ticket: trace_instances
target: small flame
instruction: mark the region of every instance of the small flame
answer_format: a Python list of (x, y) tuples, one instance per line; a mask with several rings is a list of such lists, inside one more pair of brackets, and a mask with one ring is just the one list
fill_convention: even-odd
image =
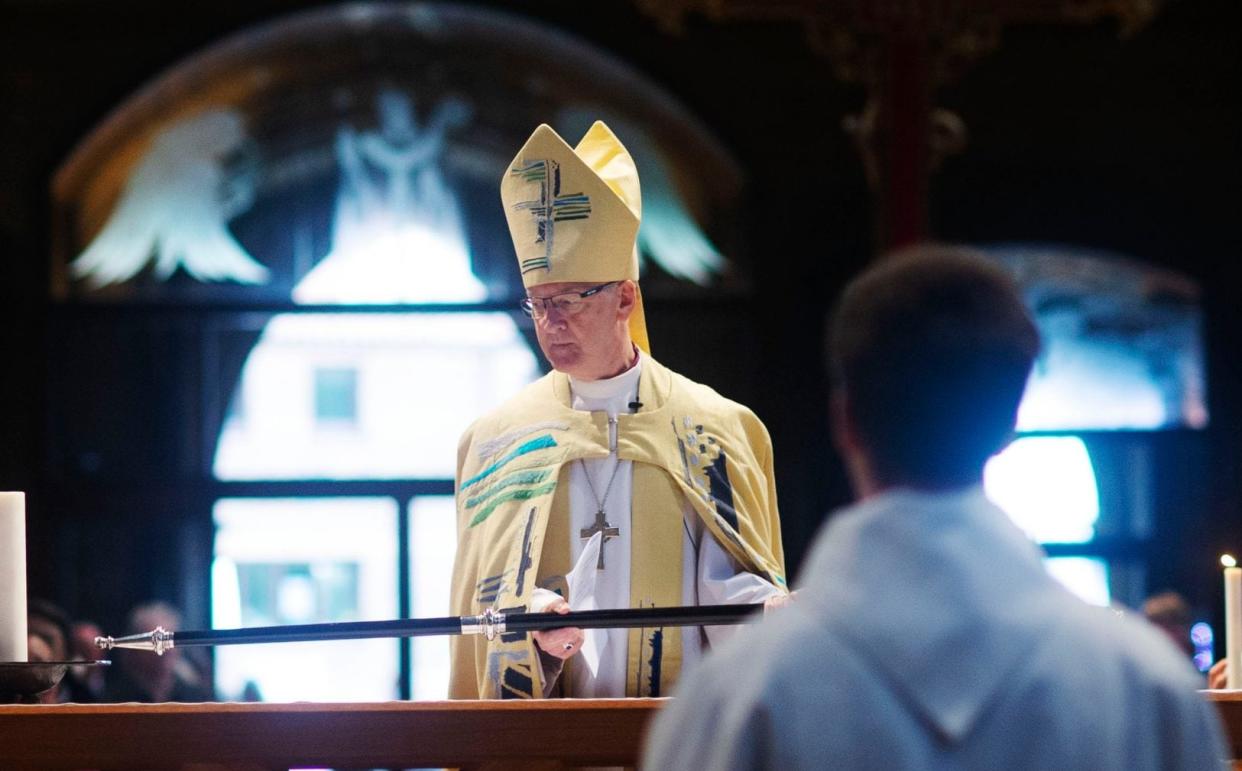
[(1232, 555), (1228, 554), (1223, 554), (1220, 559), (1221, 564), (1226, 567), (1237, 567), (1237, 561)]

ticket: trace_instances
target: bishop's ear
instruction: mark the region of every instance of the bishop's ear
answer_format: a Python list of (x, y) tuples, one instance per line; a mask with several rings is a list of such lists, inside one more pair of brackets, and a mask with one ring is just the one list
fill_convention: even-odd
[(619, 297), (618, 318), (622, 321), (627, 321), (634, 310), (636, 299), (637, 291), (635, 283), (631, 280), (626, 279), (617, 284), (618, 299)]

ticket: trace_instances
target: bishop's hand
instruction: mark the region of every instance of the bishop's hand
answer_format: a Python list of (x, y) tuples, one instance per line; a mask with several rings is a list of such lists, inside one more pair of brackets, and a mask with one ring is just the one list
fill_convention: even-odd
[(776, 609), (790, 605), (796, 602), (798, 591), (796, 590), (787, 594), (777, 594), (767, 598), (764, 602), (764, 613), (766, 614)]
[[(532, 632), (532, 637), (543, 652), (558, 659), (566, 660), (580, 652), (584, 638), (584, 632), (578, 627), (565, 627), (556, 629)], [(558, 599), (546, 608), (544, 612), (555, 612), (561, 614), (570, 613), (570, 605), (563, 599)]]

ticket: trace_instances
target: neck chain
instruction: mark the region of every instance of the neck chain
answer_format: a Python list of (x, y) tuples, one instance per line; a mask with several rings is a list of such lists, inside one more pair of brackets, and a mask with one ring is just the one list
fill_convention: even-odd
[[(615, 449), (614, 453), (611, 457), (616, 457), (616, 461), (613, 469), (608, 481), (602, 498), (596, 493), (591, 476), (585, 465), (584, 460), (580, 458), (579, 462), (587, 482), (588, 488), (592, 496), (596, 503), (597, 509), (601, 514), (605, 512), (605, 505), (618, 472), (621, 464), (619, 457), (615, 455)], [(610, 423), (616, 419), (610, 418)]]
[[(621, 461), (617, 455), (613, 470), (608, 482), (602, 500), (596, 493), (590, 473), (586, 467), (583, 459), (578, 460), (587, 482), (588, 488), (597, 505), (597, 512), (593, 523), (590, 527), (584, 528), (580, 531), (580, 538), (588, 539), (597, 533), (603, 533), (597, 563), (597, 570), (603, 570), (605, 566), (604, 559), (606, 539), (620, 536), (620, 532), (618, 528), (607, 522), (605, 508), (607, 499), (620, 467)], [(616, 418), (609, 417), (610, 429), (616, 422)]]
[[(616, 459), (602, 498), (596, 492), (591, 475), (582, 458), (578, 460), (591, 495), (596, 503), (597, 511), (592, 525), (580, 531), (580, 538), (589, 539), (597, 533), (602, 534), (596, 570), (603, 570), (605, 566), (605, 546), (609, 538), (620, 537), (620, 530), (607, 521), (605, 506), (621, 465), (617, 445), (617, 433), (619, 429), (619, 421), (615, 415), (608, 415), (610, 456)], [(642, 406), (637, 400), (637, 389), (636, 387), (634, 401), (628, 406), (635, 411)]]

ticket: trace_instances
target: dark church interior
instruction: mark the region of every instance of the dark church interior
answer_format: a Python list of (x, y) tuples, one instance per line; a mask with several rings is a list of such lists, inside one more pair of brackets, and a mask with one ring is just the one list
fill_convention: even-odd
[[(1138, 613), (1147, 597), (1171, 590), (1215, 633), (1197, 664), (1225, 655), (1221, 555), (1242, 550), (1242, 395), (1239, 207), (1242, 203), (1242, 8), (1228, 0), (916, 3), (708, 0), (377, 2), (330, 4), (282, 0), (208, 4), (70, 0), (0, 0), (0, 490), (25, 492), (27, 592), (110, 634), (122, 633), (132, 607), (157, 600), (179, 609), (183, 627), (420, 616), (424, 575), (418, 501), (449, 500), (455, 439), (475, 416), (464, 379), (518, 377), (458, 364), (453, 345), (499, 346), (496, 335), (545, 373), (522, 298), (496, 184), (504, 164), (538, 123), (550, 123), (571, 142), (602, 116), (637, 156), (646, 206), (640, 246), (651, 351), (661, 362), (754, 410), (771, 432), (786, 570), (794, 583), (820, 525), (853, 496), (830, 433), (825, 321), (847, 280), (891, 249), (926, 240), (974, 246), (1014, 272), (1046, 339), (1035, 373), (1049, 379), (1017, 440), (1076, 440), (1093, 490), (1078, 535), (1036, 535), (1050, 559), (1083, 568), (1098, 602)], [(368, 285), (348, 295), (348, 272), (328, 273), (327, 256), (344, 254), (352, 205), (344, 179), (365, 187), (377, 174), (348, 166), (371, 138), (405, 130), (437, 159), (401, 190), (459, 237), (460, 271), (408, 276), (410, 287)], [(326, 347), (313, 380), (276, 379), (272, 405), (307, 404), (322, 425), (289, 429), (275, 405), (267, 425), (303, 438), (246, 444), (239, 421), (262, 422), (265, 401), (240, 387), (264, 344), (298, 350), (296, 320), (316, 321)], [(139, 263), (109, 277), (90, 265), (91, 243), (124, 206), (154, 210)], [(168, 233), (211, 213), (226, 231), (196, 235), (241, 245), (232, 267), (193, 266)], [(420, 699), (418, 648), (389, 640), (369, 649), (392, 659), (376, 698)], [(1019, 505), (1074, 508), (1068, 480), (1052, 472), (1012, 488)], [(377, 385), (349, 365), (343, 341), (404, 317), (410, 324), (371, 341)], [(284, 507), (265, 530), (247, 530), (228, 502)], [(224, 701), (243, 700), (218, 655), (197, 658)], [(701, 265), (677, 263), (678, 238), (698, 238), (712, 257)], [(343, 434), (383, 407), (372, 451)], [(141, 174), (162, 151), (174, 181), (143, 191)], [(422, 364), (399, 363), (381, 340), (416, 340)], [(269, 542), (312, 543), (308, 531), (335, 517), (337, 535), (283, 553)], [(244, 132), (216, 153), (210, 130)], [(493, 318), (489, 331), (467, 332), (466, 317)], [(206, 185), (229, 186), (222, 201), (203, 202)], [(246, 684), (281, 701), (277, 682)], [(444, 440), (419, 439), (425, 420)], [(363, 596), (382, 582), (383, 601)]]

